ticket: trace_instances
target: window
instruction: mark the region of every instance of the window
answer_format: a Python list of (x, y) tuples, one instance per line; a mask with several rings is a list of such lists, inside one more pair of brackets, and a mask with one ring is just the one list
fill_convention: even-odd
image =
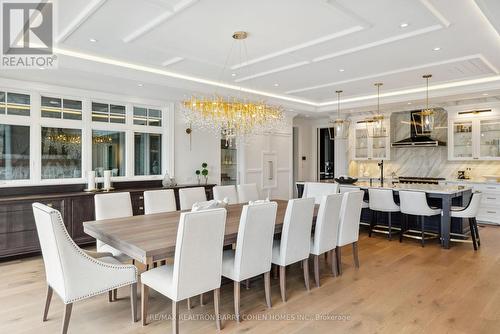
[(92, 102), (92, 121), (97, 122), (120, 123), (125, 124), (125, 115), (126, 111), (125, 106), (109, 104), (102, 103)]
[(51, 118), (75, 120), (82, 120), (82, 102), (77, 100), (64, 99), (58, 98), (49, 97), (41, 96), (41, 107), (42, 105), (41, 113), (42, 117)]
[(135, 175), (159, 175), (162, 173), (161, 162), (161, 134), (139, 133), (135, 133), (134, 136), (135, 170)]
[(133, 111), (133, 121), (134, 125), (160, 126), (161, 126), (162, 122), (162, 115), (161, 110), (134, 106)]
[(6, 104), (7, 114), (9, 115), (30, 116), (30, 95), (24, 94), (13, 93), (7, 92), (7, 106)]
[(82, 155), (81, 134), (81, 129), (69, 129), (42, 127), (41, 137), (42, 157), (41, 165), (42, 167), (42, 179), (78, 178), (82, 175), (82, 168), (81, 159)]
[(30, 179), (30, 130), (29, 126), (6, 125), (0, 124), (0, 180), (13, 180)]
[(96, 171), (97, 176), (103, 176), (103, 170), (112, 170), (112, 176), (125, 176), (125, 132), (93, 130), (92, 133), (92, 169)]

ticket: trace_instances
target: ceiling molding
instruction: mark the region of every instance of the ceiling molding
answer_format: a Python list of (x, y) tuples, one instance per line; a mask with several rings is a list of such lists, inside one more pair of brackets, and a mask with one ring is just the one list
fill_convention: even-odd
[(60, 43), (63, 42), (68, 38), (84, 23), (107, 1), (105, 0), (91, 0), (88, 4), (70, 23), (62, 32), (62, 33), (57, 36), (56, 42)]
[(140, 27), (123, 38), (123, 42), (128, 43), (132, 42), (137, 39), (141, 37), (165, 22), (174, 16), (198, 2), (200, 0), (182, 0), (173, 6), (171, 10), (167, 10), (162, 14), (155, 18), (151, 20), (146, 24)]
[(244, 77), (233, 80), (236, 82), (242, 82), (250, 80), (256, 78), (268, 75), (275, 73), (284, 71), (289, 70), (295, 68), (304, 66), (310, 63), (309, 61), (302, 61), (300, 62), (299, 62), (272, 69), (267, 71), (257, 73)]
[(485, 2), (485, 0), (475, 0), (473, 1), (474, 3), (476, 8), (488, 26), (495, 32), (500, 42), (500, 21), (495, 20), (493, 16), (488, 13), (488, 7)]
[(168, 66), (178, 63), (185, 60), (183, 57), (174, 57), (169, 59), (168, 59), (161, 63), (161, 65), (165, 67)]
[(278, 57), (282, 55), (290, 53), (313, 46), (358, 32), (363, 30), (367, 28), (360, 25), (357, 25), (350, 28), (311, 40), (307, 42), (303, 43), (275, 52), (256, 58), (234, 65), (230, 69), (235, 70), (251, 65), (267, 60)]
[(420, 0), (421, 3), (438, 19), (443, 26), (444, 27), (448, 28), (450, 25), (451, 24), (449, 20), (447, 20), (445, 16), (438, 10), (437, 10), (435, 6), (430, 3), (429, 0)]
[(479, 59), (496, 74), (499, 74), (498, 70), (481, 54), (477, 54), (468, 56), (450, 59), (448, 60), (428, 63), (409, 67), (401, 68), (394, 70), (383, 72), (377, 73), (370, 75), (355, 78), (333, 82), (318, 85), (307, 87), (290, 90), (285, 92), (285, 94), (291, 94), (314, 90), (358, 81), (376, 78), (415, 70), (427, 68), (429, 67), (443, 65), (462, 61), (475, 59)]

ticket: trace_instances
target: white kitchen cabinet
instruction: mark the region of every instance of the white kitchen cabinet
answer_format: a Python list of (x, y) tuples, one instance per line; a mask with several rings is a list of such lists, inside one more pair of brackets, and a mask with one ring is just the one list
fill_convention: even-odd
[(500, 160), (500, 117), (476, 117), (474, 114), (471, 118), (468, 114), (469, 117), (451, 119), (449, 123), (449, 130), (448, 139), (449, 143), (448, 148), (448, 160)]
[(353, 141), (353, 160), (390, 160), (390, 132), (388, 120), (384, 120), (384, 124), (387, 130), (387, 136), (383, 137), (373, 137), (369, 135), (369, 130), (370, 130), (365, 122), (355, 123)]

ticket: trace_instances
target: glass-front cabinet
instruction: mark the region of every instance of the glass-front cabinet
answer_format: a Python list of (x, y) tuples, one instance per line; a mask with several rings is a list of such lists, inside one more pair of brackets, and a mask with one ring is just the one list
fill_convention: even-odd
[(236, 145), (236, 139), (228, 137), (223, 134), (221, 137), (221, 185), (236, 185), (238, 182), (238, 159), (237, 161), (238, 151)]
[(385, 127), (384, 135), (372, 135), (368, 125), (363, 121), (355, 123), (353, 150), (353, 160), (390, 160), (390, 140), (387, 119), (383, 122)]
[(493, 118), (468, 118), (464, 120), (459, 119), (451, 120), (451, 124), (452, 130), (449, 137), (449, 160), (500, 160), (500, 116)]

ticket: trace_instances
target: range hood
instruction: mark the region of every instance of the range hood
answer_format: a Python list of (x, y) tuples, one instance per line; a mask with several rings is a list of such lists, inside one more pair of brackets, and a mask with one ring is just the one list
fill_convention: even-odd
[(411, 111), (409, 120), (408, 125), (410, 128), (410, 137), (404, 139), (393, 143), (390, 145), (395, 148), (406, 147), (429, 147), (446, 146), (445, 142), (432, 138), (430, 131), (426, 131), (422, 128), (421, 115), (421, 110), (417, 110), (415, 111)]

